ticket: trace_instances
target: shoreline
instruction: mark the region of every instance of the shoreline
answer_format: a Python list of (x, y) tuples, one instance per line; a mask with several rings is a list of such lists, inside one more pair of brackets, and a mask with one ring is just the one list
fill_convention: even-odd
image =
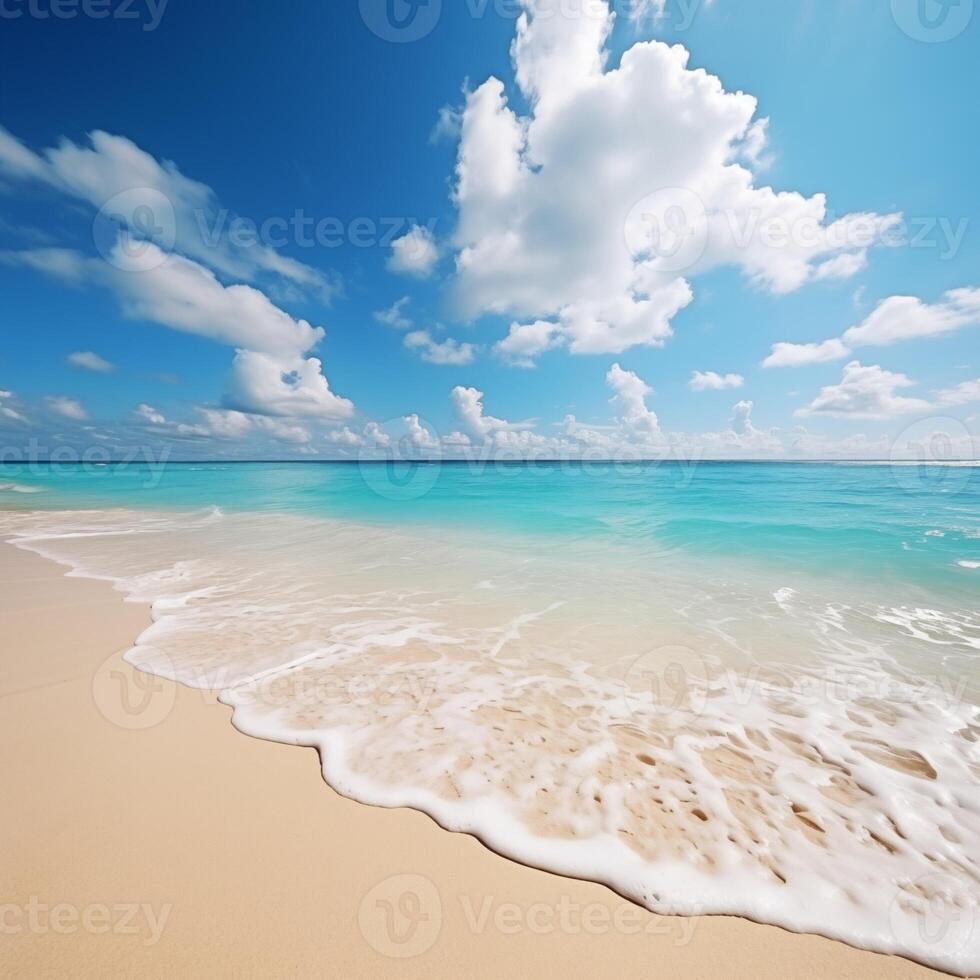
[(945, 976), (912, 962), (731, 917), (678, 918), (653, 915), (600, 885), (541, 872), (502, 858), (468, 835), (448, 833), (419, 811), (378, 809), (348, 800), (323, 784), (317, 752), (243, 736), (230, 724), (230, 711), (209, 692), (195, 691), (135, 670), (121, 656), (150, 620), (147, 606), (125, 601), (105, 582), (66, 576), (56, 563), (5, 543), (0, 548), (5, 648), (3, 725), (12, 764), (3, 823), (12, 865), (7, 875), (0, 963), (8, 975), (73, 972), (161, 976), (204, 967), (210, 973), (258, 976), (286, 969), (299, 975), (321, 974), (326, 965), (352, 976), (499, 975), (510, 968), (544, 976), (594, 974), (647, 977), (652, 964), (677, 976), (797, 977), (806, 961), (810, 976), (903, 977)]

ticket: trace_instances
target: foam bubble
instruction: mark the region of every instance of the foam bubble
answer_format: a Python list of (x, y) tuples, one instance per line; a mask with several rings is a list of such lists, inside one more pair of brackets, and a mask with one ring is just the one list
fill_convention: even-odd
[(777, 590), (773, 593), (773, 598), (781, 607), (785, 608), (790, 602), (796, 594), (796, 590), (786, 587), (784, 587)]

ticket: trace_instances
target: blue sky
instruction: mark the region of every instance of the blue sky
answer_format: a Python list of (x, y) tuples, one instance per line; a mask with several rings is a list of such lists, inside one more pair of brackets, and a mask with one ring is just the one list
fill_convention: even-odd
[(26, 448), (169, 446), (174, 456), (343, 456), (389, 452), (508, 455), (906, 456), (939, 451), (974, 457), (980, 426), (977, 134), (970, 117), (979, 75), (974, 4), (807, 2), (641, 2), (585, 0), (472, 0), (393, 9), (412, 23), (392, 28), (384, 1), (267, 5), (236, 2), (4, 0), (0, 8), (0, 435), (8, 457)]

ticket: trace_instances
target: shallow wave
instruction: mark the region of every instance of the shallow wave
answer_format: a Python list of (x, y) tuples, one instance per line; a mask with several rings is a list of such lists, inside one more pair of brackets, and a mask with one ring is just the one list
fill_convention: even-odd
[(0, 492), (7, 492), (25, 494), (31, 494), (43, 492), (43, 488), (36, 487), (13, 483), (4, 483), (0, 482)]
[(836, 466), (845, 466), (868, 467), (874, 466), (897, 467), (915, 467), (980, 468), (980, 460), (909, 460), (897, 459), (895, 460), (843, 460), (827, 461)]
[[(123, 511), (0, 513), (0, 534), (72, 567), (75, 574), (109, 579), (131, 598), (153, 603), (153, 623), (126, 657), (136, 666), (194, 687), (219, 690), (239, 729), (261, 737), (319, 748), (327, 782), (364, 803), (421, 808), (449, 829), (473, 833), (502, 854), (549, 870), (600, 881), (656, 912), (735, 914), (912, 958), (962, 975), (979, 971), (980, 735), (975, 666), (980, 627), (970, 610), (884, 605), (817, 580), (753, 581), (743, 567), (585, 544), (544, 549), (501, 538), (496, 545), (436, 532), (412, 535), (345, 523), (208, 511), (182, 515)], [(942, 940), (936, 942), (937, 907), (944, 914)]]

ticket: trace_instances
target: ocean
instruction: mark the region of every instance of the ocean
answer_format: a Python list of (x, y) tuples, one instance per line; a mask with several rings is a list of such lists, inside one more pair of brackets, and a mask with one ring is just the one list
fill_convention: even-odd
[(450, 830), (470, 832), (505, 856), (556, 872), (599, 881), (654, 911), (683, 914), (732, 914), (902, 955), (960, 974), (980, 972), (980, 464), (937, 466), (847, 463), (423, 463), (0, 465), (0, 535), (66, 565), (74, 574), (109, 579), (131, 599), (152, 603), (154, 621), (126, 657), (140, 668), (219, 695), (249, 735), (318, 747), (326, 780), (340, 792), (367, 803), (420, 808)]

